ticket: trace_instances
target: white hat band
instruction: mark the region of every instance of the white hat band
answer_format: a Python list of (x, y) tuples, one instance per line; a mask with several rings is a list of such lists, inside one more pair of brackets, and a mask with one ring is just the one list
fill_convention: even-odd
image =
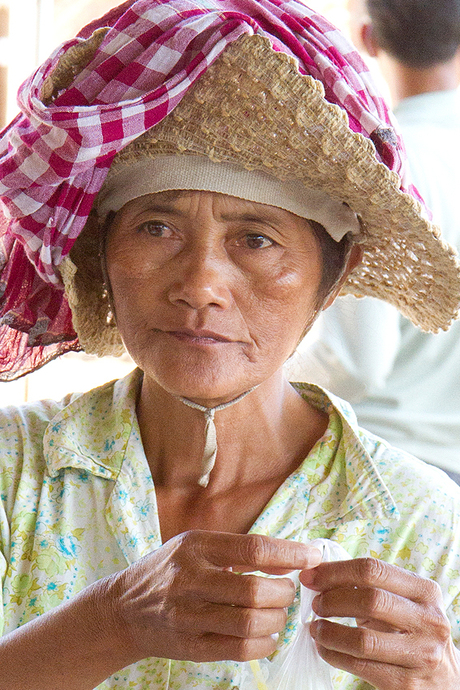
[(108, 176), (98, 196), (96, 206), (98, 215), (104, 219), (110, 211), (118, 211), (128, 202), (143, 195), (175, 190), (191, 190), (215, 192), (237, 197), (245, 200), (274, 206), (293, 213), (298, 216), (315, 221), (321, 224), (335, 241), (339, 241), (349, 232), (355, 235), (361, 231), (357, 216), (347, 205), (330, 197), (323, 191), (306, 188), (301, 181), (282, 181), (262, 171), (249, 171), (238, 165), (226, 162), (216, 163), (203, 156), (185, 155), (142, 157), (137, 161), (121, 166)]

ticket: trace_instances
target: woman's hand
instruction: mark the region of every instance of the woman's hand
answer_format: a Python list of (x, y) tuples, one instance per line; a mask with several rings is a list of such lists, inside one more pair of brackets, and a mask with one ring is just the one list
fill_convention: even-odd
[(294, 584), (287, 578), (271, 579), (253, 575), (242, 575), (232, 571), (260, 571), (282, 575), (292, 570), (314, 567), (321, 561), (321, 552), (307, 545), (256, 535), (240, 535), (196, 531), (177, 536), (152, 553), (120, 572), (95, 582), (61, 605), (0, 638), (0, 690), (90, 690), (119, 669), (148, 656), (204, 661), (229, 659), (242, 660), (262, 657), (274, 651), (277, 642), (270, 636), (284, 628), (287, 608), (295, 598)]
[(445, 614), (440, 588), (435, 582), (417, 576), (405, 570), (376, 559), (365, 558), (346, 561), (325, 563), (314, 569), (301, 573), (300, 580), (306, 586), (321, 593), (313, 601), (314, 612), (320, 617), (351, 617), (356, 619), (358, 627), (348, 627), (325, 620), (318, 620), (312, 624), (311, 631), (321, 656), (329, 663), (361, 678), (380, 690), (458, 690), (460, 686), (460, 655), (453, 645), (449, 622)]
[(240, 661), (264, 657), (275, 651), (276, 635), (286, 625), (287, 609), (294, 601), (295, 587), (289, 578), (269, 578), (241, 572), (258, 571), (274, 574), (284, 574), (292, 570), (313, 567), (321, 561), (321, 554), (317, 549), (298, 543), (256, 535), (240, 535), (201, 531), (191, 531), (175, 537), (160, 548), (111, 578), (107, 585), (106, 595), (109, 599), (118, 640), (123, 644), (132, 661), (151, 656), (200, 661), (231, 659)]

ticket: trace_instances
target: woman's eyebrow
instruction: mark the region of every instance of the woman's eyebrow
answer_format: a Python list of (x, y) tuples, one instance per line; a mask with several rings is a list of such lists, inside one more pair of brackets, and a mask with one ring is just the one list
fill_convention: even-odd
[(280, 221), (276, 214), (277, 213), (263, 212), (264, 211), (256, 213), (244, 212), (240, 213), (236, 212), (224, 213), (220, 215), (221, 219), (227, 222), (232, 221), (255, 222), (267, 224), (272, 225), (278, 225)]
[(153, 204), (149, 204), (147, 208), (142, 209), (142, 212), (155, 212), (173, 214), (182, 217), (186, 215), (186, 213), (176, 208), (174, 205), (166, 203), (155, 203)]
[(180, 214), (182, 213), (175, 208), (175, 202), (187, 193), (185, 190), (167, 190), (169, 191), (159, 192), (154, 195), (146, 195), (147, 199), (146, 210), (150, 210), (166, 212), (176, 212)]

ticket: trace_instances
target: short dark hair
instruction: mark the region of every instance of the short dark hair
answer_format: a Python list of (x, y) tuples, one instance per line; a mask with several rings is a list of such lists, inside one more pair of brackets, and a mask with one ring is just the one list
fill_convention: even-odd
[(452, 60), (460, 45), (460, 0), (366, 0), (367, 10), (371, 19), (377, 42), (382, 49), (408, 67), (426, 68)]
[(308, 222), (312, 228), (320, 246), (322, 261), (322, 275), (317, 297), (317, 308), (320, 308), (322, 304), (327, 298), (341, 278), (346, 267), (352, 244), (349, 234), (345, 235), (340, 241), (335, 241), (320, 223), (310, 220)]

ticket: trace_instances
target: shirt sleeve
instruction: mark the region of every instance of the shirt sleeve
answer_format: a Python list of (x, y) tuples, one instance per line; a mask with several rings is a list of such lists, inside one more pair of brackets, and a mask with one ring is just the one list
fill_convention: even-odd
[[(11, 406), (0, 410), (0, 574), (1, 580), (0, 621), (0, 635), (5, 634), (6, 621), (6, 597), (5, 592), (6, 582), (11, 579), (13, 570), (18, 565), (14, 560), (11, 552), (15, 541), (21, 540), (22, 544), (27, 543), (27, 533), (15, 530), (15, 523), (21, 515), (33, 515), (39, 495), (40, 478), (43, 473), (44, 461), (42, 455), (42, 440), (44, 431), (57, 404), (50, 401), (44, 403), (39, 402), (17, 407)], [(21, 504), (17, 501), (19, 489), (23, 485), (23, 495), (27, 496), (27, 502)]]
[[(3, 634), (4, 626), (4, 617), (3, 612), (4, 608), (3, 593), (3, 584), (5, 580), (7, 568), (7, 562), (5, 556), (3, 552), (3, 545), (0, 540), (0, 574), (2, 585), (0, 592), (0, 636), (4, 635)], [(0, 515), (0, 519), (3, 523), (4, 518), (3, 514)]]
[[(0, 636), (3, 635), (4, 627), (4, 601), (3, 590), (8, 571), (11, 535), (11, 512), (12, 496), (14, 488), (14, 471), (11, 466), (12, 462), (12, 457), (0, 441), (0, 576), (2, 585), (0, 595)], [(4, 430), (0, 416), (0, 432)]]

